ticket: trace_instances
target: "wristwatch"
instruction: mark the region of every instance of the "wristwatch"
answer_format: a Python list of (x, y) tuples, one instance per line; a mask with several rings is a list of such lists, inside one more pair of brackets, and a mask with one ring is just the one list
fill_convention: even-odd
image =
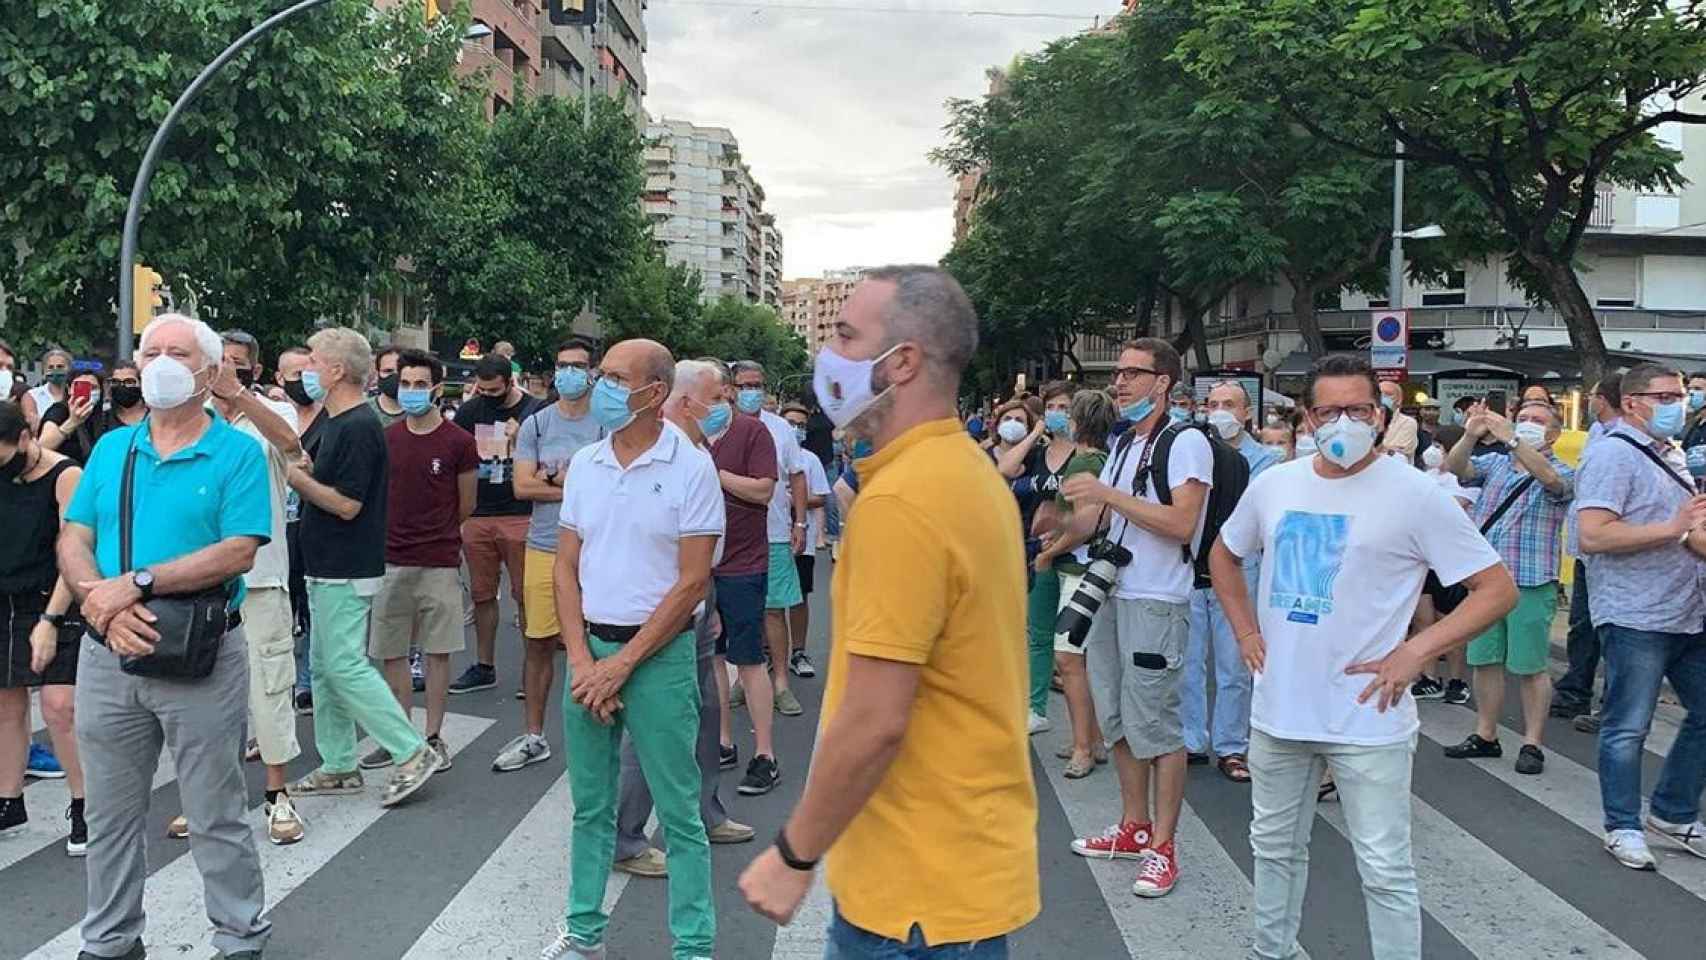
[(148, 603), (153, 597), (155, 581), (153, 573), (145, 568), (134, 571), (131, 576), (132, 583), (139, 592), (141, 602)]
[(40, 621), (49, 625), (57, 629), (64, 627), (66, 619), (65, 614), (58, 614), (44, 613), (40, 615)]
[(800, 529), (807, 529), (809, 525), (806, 522), (796, 521), (793, 526)]

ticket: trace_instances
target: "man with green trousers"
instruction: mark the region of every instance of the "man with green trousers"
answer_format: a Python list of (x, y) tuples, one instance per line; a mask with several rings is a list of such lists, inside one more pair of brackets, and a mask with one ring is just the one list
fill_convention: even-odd
[(563, 707), (573, 819), (566, 929), (540, 954), (546, 960), (605, 960), (608, 918), (602, 906), (615, 848), (621, 737), (629, 735), (667, 838), (669, 917), (674, 960), (710, 960), (716, 928), (708, 840), (699, 810), (700, 774), (695, 758), (700, 706), (696, 651), (690, 622), (705, 598), (717, 544), (725, 529), (725, 510), (719, 477), (711, 457), (661, 415), (673, 385), (674, 361), (667, 349), (649, 340), (630, 340), (612, 346), (602, 364), (603, 375), (593, 392), (591, 410), (607, 437), (575, 454), (564, 493), (554, 579), (569, 680)]

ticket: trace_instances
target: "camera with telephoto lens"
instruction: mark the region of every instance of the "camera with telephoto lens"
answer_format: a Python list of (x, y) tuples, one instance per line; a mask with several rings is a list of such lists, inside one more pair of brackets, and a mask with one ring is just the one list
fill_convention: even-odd
[(1113, 541), (1102, 539), (1092, 544), (1088, 550), (1089, 563), (1078, 588), (1057, 616), (1056, 633), (1066, 635), (1069, 642), (1075, 647), (1082, 647), (1094, 618), (1116, 579), (1120, 568), (1131, 562), (1132, 556), (1130, 550)]

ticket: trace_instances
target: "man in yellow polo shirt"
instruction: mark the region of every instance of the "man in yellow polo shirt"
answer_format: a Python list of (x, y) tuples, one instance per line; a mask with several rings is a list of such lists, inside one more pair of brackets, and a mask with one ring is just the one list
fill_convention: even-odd
[(1029, 765), (1026, 724), (1025, 563), (1013, 496), (957, 420), (955, 404), (961, 373), (976, 347), (976, 316), (960, 285), (937, 267), (887, 267), (871, 273), (846, 303), (833, 339), (818, 353), (814, 389), (835, 426), (873, 443), (876, 453), (858, 463), (862, 492), (848, 519), (832, 588), (832, 654), (820, 741), (802, 799), (773, 844), (744, 872), (739, 886), (756, 911), (787, 924), (810, 888), (818, 858), (827, 858), (827, 884), (837, 903), (826, 958), (840, 960), (893, 956), (1004, 960), (1008, 936), (1040, 912), (1036, 798)]

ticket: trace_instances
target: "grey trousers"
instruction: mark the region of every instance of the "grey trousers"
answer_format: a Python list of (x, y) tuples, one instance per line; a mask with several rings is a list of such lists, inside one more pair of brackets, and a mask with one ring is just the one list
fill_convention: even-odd
[(75, 696), (78, 747), (86, 781), (89, 840), (87, 859), (87, 912), (82, 924), (82, 949), (98, 957), (120, 957), (142, 938), (145, 926), (143, 895), (147, 870), (145, 850), (153, 778), (163, 745), (172, 751), (183, 810), (190, 826), (190, 848), (204, 884), (207, 915), (214, 928), (212, 946), (224, 953), (263, 949), (272, 925), (261, 917), (265, 906), (262, 872), (247, 809), (242, 750), (249, 690), (246, 640), (240, 627), (224, 637), (213, 674), (198, 682), (177, 682), (137, 677), (121, 672), (116, 654), (90, 638), (83, 638)]
[[(698, 622), (695, 629), (699, 690), (701, 699), (696, 757), (701, 773), (701, 818), (707, 831), (730, 820), (718, 796), (720, 773), (720, 710), (715, 676), (714, 638), (710, 633), (710, 615), (708, 611)], [(623, 860), (638, 856), (650, 846), (644, 830), (653, 810), (653, 799), (641, 769), (631, 738), (625, 738), (623, 744), (616, 844), (614, 859)], [(715, 610), (714, 597), (707, 594), (706, 611)]]

